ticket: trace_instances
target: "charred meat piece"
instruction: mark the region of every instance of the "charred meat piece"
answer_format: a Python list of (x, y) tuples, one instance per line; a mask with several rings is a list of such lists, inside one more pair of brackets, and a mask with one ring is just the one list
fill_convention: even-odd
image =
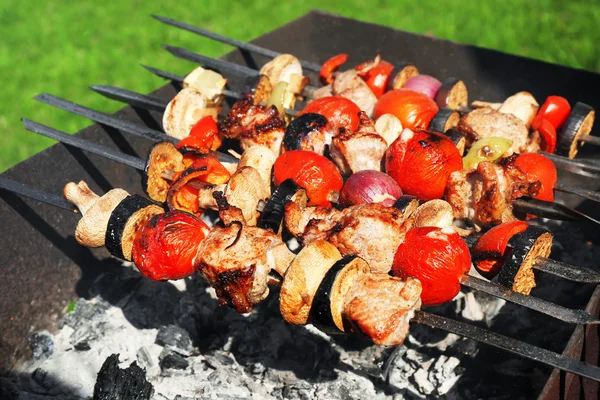
[(286, 204), (284, 217), (286, 226), (290, 233), (304, 243), (309, 243), (313, 241), (327, 239), (330, 231), (342, 217), (342, 212), (332, 208), (319, 206), (307, 207), (296, 201), (291, 201)]
[(365, 335), (378, 345), (398, 345), (402, 344), (409, 332), (409, 322), (414, 314), (420, 307), (421, 284), (417, 279), (410, 278), (405, 281), (385, 274), (368, 274), (357, 279), (346, 295), (342, 314), (345, 330)]
[(365, 170), (381, 171), (381, 161), (387, 149), (388, 145), (386, 141), (375, 129), (375, 125), (365, 112), (359, 113), (360, 121), (358, 128), (355, 132), (344, 132), (339, 134), (333, 138), (330, 148), (330, 153), (332, 158), (342, 175), (350, 175), (357, 172)]
[(284, 135), (285, 123), (277, 108), (273, 106), (268, 108), (254, 104), (249, 100), (243, 100), (234, 104), (234, 105), (224, 120), (219, 123), (219, 132), (225, 137), (230, 138), (239, 139), (242, 149), (245, 150), (253, 146), (263, 146), (270, 149), (277, 156), (280, 152), (281, 145)]
[(323, 155), (326, 149), (330, 144), (335, 132), (325, 117), (319, 114), (311, 113), (306, 113), (294, 119), (286, 129), (283, 143), (286, 151), (295, 150), (305, 150), (312, 151), (318, 154)]
[(406, 233), (410, 227), (410, 223), (404, 224), (405, 220), (401, 211), (392, 207), (385, 207), (379, 204), (363, 204), (347, 208), (342, 211), (343, 216), (335, 226), (330, 231), (328, 240), (337, 247), (343, 255), (357, 255), (365, 260), (371, 268), (371, 272), (386, 273), (391, 270), (394, 255), (398, 247), (403, 240)]
[(480, 139), (490, 137), (502, 137), (513, 141), (511, 148), (511, 152), (525, 152), (529, 143), (529, 133), (525, 123), (514, 115), (500, 112), (488, 107), (484, 107), (472, 111), (462, 117), (458, 124), (457, 129), (467, 134), (469, 145)]
[(268, 296), (269, 290), (267, 283), (269, 272), (275, 268), (277, 261), (273, 254), (273, 250), (282, 243), (280, 238), (272, 232), (254, 227), (243, 226), (239, 223), (233, 223), (229, 226), (214, 228), (206, 237), (200, 245), (194, 261), (198, 271), (211, 285), (215, 289), (221, 305), (227, 305), (231, 306), (241, 313), (249, 312), (254, 304), (259, 302)]
[(377, 101), (376, 97), (363, 79), (359, 76), (357, 71), (353, 69), (337, 74), (332, 85), (332, 93), (336, 96), (341, 96), (353, 101), (362, 111), (366, 112), (368, 116), (372, 116), (374, 107)]

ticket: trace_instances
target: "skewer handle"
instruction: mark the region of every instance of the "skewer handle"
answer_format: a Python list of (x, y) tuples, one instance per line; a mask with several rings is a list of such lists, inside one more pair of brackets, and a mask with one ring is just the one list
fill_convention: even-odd
[(21, 183), (0, 176), (0, 188), (10, 192), (18, 194), (38, 201), (47, 204), (73, 212), (78, 212), (75, 206), (60, 196), (48, 193)]

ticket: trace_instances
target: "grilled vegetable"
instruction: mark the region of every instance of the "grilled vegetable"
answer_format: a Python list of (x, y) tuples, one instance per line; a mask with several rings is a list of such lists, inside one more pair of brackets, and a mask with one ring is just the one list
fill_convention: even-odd
[(274, 86), (270, 97), (266, 104), (267, 109), (268, 107), (275, 106), (281, 115), (285, 115), (284, 108), (293, 108), (295, 103), (295, 98), (293, 94), (287, 90), (288, 83), (283, 81), (278, 83)]
[(435, 99), (437, 93), (442, 85), (442, 83), (437, 79), (431, 76), (427, 75), (419, 75), (409, 79), (403, 86), (404, 89), (408, 89), (417, 91), (426, 95), (432, 99)]
[(566, 121), (571, 111), (570, 103), (565, 98), (558, 96), (549, 96), (539, 110), (537, 114), (536, 118), (545, 119), (549, 121), (556, 130), (560, 129)]
[(152, 280), (162, 280), (179, 279), (189, 276), (195, 272), (194, 260), (200, 243), (209, 231), (208, 226), (192, 215), (178, 211), (168, 211), (170, 212), (155, 215), (148, 220), (137, 233), (134, 241), (132, 254), (134, 263), (143, 275)]
[(584, 136), (589, 135), (593, 126), (595, 116), (595, 112), (593, 108), (583, 103), (577, 102), (572, 109), (570, 114), (563, 126), (557, 134), (557, 143), (556, 154), (567, 156), (570, 158), (574, 158), (578, 152), (580, 139)]
[(303, 325), (307, 323), (314, 297), (323, 279), (331, 267), (342, 257), (336, 247), (325, 241), (316, 241), (305, 246), (298, 254), (290, 265), (285, 274), (280, 294), (280, 311), (282, 316), (287, 322), (298, 325)]
[(512, 147), (512, 141), (501, 137), (490, 137), (481, 139), (474, 143), (470, 149), (467, 155), (463, 160), (463, 168), (466, 169), (476, 168), (479, 163), (484, 161), (493, 162), (501, 158)]
[(343, 128), (348, 131), (353, 132), (357, 129), (359, 122), (358, 114), (361, 110), (355, 103), (345, 97), (337, 96), (329, 96), (319, 98), (309, 103), (303, 110), (298, 113), (298, 117), (304, 114), (311, 113), (319, 114), (325, 117), (336, 132), (337, 132), (339, 128)]
[(343, 185), (343, 180), (334, 164), (326, 158), (313, 152), (301, 150), (293, 150), (285, 153), (278, 157), (274, 165), (274, 181), (277, 186), (287, 179), (291, 179), (299, 186), (306, 190), (309, 200), (309, 205), (331, 206), (332, 197), (337, 197)]
[(375, 60), (364, 63), (355, 68), (359, 74), (365, 81), (375, 96), (378, 98), (382, 96), (386, 90), (389, 79), (394, 67), (391, 63), (380, 59), (379, 54)]
[(298, 186), (292, 179), (287, 179), (280, 184), (275, 190), (265, 205), (257, 224), (258, 227), (264, 229), (269, 229), (275, 233), (279, 232), (284, 215), (285, 206), (292, 198), (298, 190)]
[(424, 203), (417, 208), (411, 216), (414, 220), (414, 227), (436, 227), (441, 228), (452, 227), (454, 218), (452, 206), (446, 201), (439, 199), (434, 199)]
[(268, 77), (264, 75), (254, 75), (246, 78), (244, 84), (242, 92), (244, 99), (250, 99), (254, 105), (266, 104), (269, 99), (270, 99), (273, 87)]
[(178, 139), (182, 139), (188, 136), (191, 130), (198, 121), (206, 116), (210, 116), (217, 120), (221, 108), (211, 107), (207, 98), (195, 89), (189, 87), (181, 90), (169, 103), (164, 113), (162, 123), (166, 134)]
[(536, 286), (535, 276), (532, 268), (537, 258), (542, 257), (546, 258), (550, 255), (553, 239), (551, 233), (545, 229), (537, 226), (529, 226), (526, 230), (513, 236), (508, 242), (508, 246), (512, 250), (504, 262), (497, 276), (498, 283), (516, 292), (528, 295), (532, 288)]
[(387, 86), (388, 91), (402, 88), (407, 81), (413, 77), (418, 76), (419, 72), (416, 66), (412, 64), (408, 63), (403, 63), (396, 66), (390, 75)]
[(536, 194), (531, 197), (538, 199), (553, 202), (554, 200), (554, 190), (557, 180), (557, 171), (553, 162), (542, 154), (532, 153), (520, 154), (515, 160), (515, 164), (522, 172), (526, 174), (527, 181), (532, 182), (539, 181), (539, 189)]
[(499, 112), (511, 114), (520, 119), (525, 124), (528, 129), (531, 126), (532, 122), (535, 117), (539, 107), (539, 105), (533, 96), (527, 92), (520, 92), (506, 99), (498, 109)]
[(87, 247), (101, 247), (105, 245), (107, 226), (112, 213), (122, 200), (130, 195), (124, 190), (120, 189), (112, 189), (101, 197), (94, 193), (83, 180), (78, 183), (70, 182), (66, 184), (63, 190), (64, 197), (78, 208), (82, 215), (77, 225), (75, 232), (75, 237), (78, 243)]
[(197, 67), (184, 78), (183, 87), (185, 88), (189, 87), (194, 89), (200, 93), (208, 99), (209, 106), (214, 107), (220, 105), (222, 98), (222, 94), (227, 81), (222, 75), (214, 71), (202, 68), (201, 66)]
[(319, 74), (321, 82), (325, 85), (333, 83), (334, 79), (334, 73), (347, 61), (348, 55), (346, 54), (340, 54), (332, 57), (323, 63)]
[(145, 168), (145, 173), (142, 181), (142, 185), (145, 191), (152, 200), (162, 203), (166, 201), (168, 191), (171, 183), (163, 177), (165, 171), (180, 172), (184, 170), (185, 166), (183, 162), (183, 156), (171, 142), (159, 142), (150, 147)]
[(351, 175), (344, 185), (340, 193), (340, 203), (344, 206), (349, 206), (359, 204), (379, 203), (385, 206), (392, 206), (403, 193), (396, 181), (388, 175), (382, 172), (373, 170), (363, 170)]
[(546, 119), (536, 117), (533, 122), (532, 126), (533, 130), (537, 131), (541, 137), (542, 141), (541, 146), (541, 150), (550, 153), (554, 153), (556, 148), (557, 139), (557, 135), (556, 130), (550, 121)]
[(436, 132), (443, 133), (451, 129), (456, 127), (460, 119), (460, 114), (456, 111), (446, 108), (440, 108), (439, 112), (435, 116), (430, 123), (429, 129)]
[(462, 157), (463, 153), (464, 155), (466, 144), (466, 135), (462, 132), (461, 132), (456, 129), (453, 128), (448, 130), (443, 134), (446, 136), (454, 143), (458, 150)]
[(394, 275), (405, 279), (412, 277), (420, 280), (422, 287), (421, 298), (423, 305), (436, 305), (452, 300), (458, 293), (460, 289), (460, 281), (462, 276), (470, 270), (471, 260), (469, 250), (466, 244), (452, 228), (422, 227), (409, 230), (404, 240), (400, 245), (395, 255), (392, 270)]
[(205, 116), (198, 121), (192, 128), (188, 136), (182, 139), (177, 145), (177, 149), (183, 152), (189, 151), (193, 151), (205, 154), (218, 149), (221, 145), (222, 141), (218, 133), (218, 127), (212, 116)]
[(428, 129), (430, 122), (440, 109), (433, 100), (422, 93), (407, 89), (399, 89), (386, 92), (376, 103), (373, 114), (375, 119), (385, 114), (391, 113), (399, 119), (403, 127), (413, 130), (418, 129)]
[(414, 133), (409, 130), (405, 129), (400, 137), (388, 148), (385, 158), (386, 173), (397, 181), (403, 193), (416, 196), (424, 201), (443, 197), (449, 175), (453, 172), (463, 169), (462, 159), (457, 149), (450, 139), (438, 133), (421, 131)]
[(391, 114), (384, 114), (377, 119), (375, 125), (375, 129), (378, 134), (383, 137), (389, 147), (399, 136), (403, 130), (402, 125), (399, 119), (395, 116)]
[(266, 63), (261, 69), (259, 73), (267, 76), (270, 80), (271, 84), (275, 86), (281, 82), (287, 83), (287, 90), (291, 93), (296, 95), (301, 93), (303, 88), (308, 83), (308, 79), (304, 77), (302, 67), (300, 61), (294, 56), (290, 54), (281, 54)]
[(359, 277), (370, 273), (369, 265), (363, 260), (356, 256), (345, 256), (334, 264), (327, 272), (320, 284), (315, 294), (310, 311), (308, 322), (312, 324), (323, 332), (330, 333), (339, 333), (345, 330), (342, 317), (345, 297), (348, 291)]
[(166, 212), (163, 208), (157, 205), (145, 198), (134, 194), (123, 199), (112, 212), (108, 221), (105, 237), (105, 246), (112, 255), (118, 258), (130, 261), (132, 257), (133, 242), (138, 231), (152, 216)]
[(443, 82), (435, 97), (435, 101), (440, 108), (447, 108), (453, 110), (459, 110), (467, 106), (468, 102), (468, 93), (467, 88), (463, 81), (455, 78), (451, 78)]
[(325, 146), (330, 143), (332, 137), (326, 137), (325, 127), (328, 123), (327, 119), (323, 115), (314, 113), (306, 113), (296, 118), (290, 123), (286, 129), (283, 144), (286, 151), (295, 150), (309, 150), (319, 154), (323, 154), (325, 150)]
[(514, 221), (501, 224), (494, 227), (479, 237), (472, 249), (472, 257), (473, 263), (479, 273), (485, 277), (491, 279), (496, 276), (502, 267), (505, 261), (508, 242), (513, 236), (526, 230), (530, 225), (524, 221)]

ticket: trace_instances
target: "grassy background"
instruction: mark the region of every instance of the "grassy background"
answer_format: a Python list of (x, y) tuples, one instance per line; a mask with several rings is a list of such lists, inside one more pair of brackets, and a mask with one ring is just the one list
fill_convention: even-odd
[(0, 95), (0, 172), (50, 145), (52, 141), (27, 132), (21, 127), (20, 118), (25, 116), (68, 132), (75, 132), (91, 122), (30, 100), (43, 90), (110, 113), (123, 105), (105, 99), (86, 89), (89, 84), (111, 84), (146, 93), (160, 86), (165, 82), (142, 70), (137, 64), (143, 63), (183, 74), (190, 69), (191, 64), (175, 59), (159, 47), (162, 42), (182, 46), (214, 57), (229, 51), (230, 47), (161, 24), (148, 17), (153, 13), (173, 17), (242, 40), (249, 40), (293, 20), (313, 8), (320, 8), (352, 18), (525, 56), (579, 68), (600, 72), (600, 50), (596, 47), (600, 39), (600, 1), (529, 0), (478, 1), (460, 0), (373, 0), (368, 2), (356, 0), (306, 0), (296, 4), (282, 0), (172, 2), (151, 0), (139, 1), (101, 2), (66, 0), (1, 0), (0, 9), (0, 73), (2, 80)]

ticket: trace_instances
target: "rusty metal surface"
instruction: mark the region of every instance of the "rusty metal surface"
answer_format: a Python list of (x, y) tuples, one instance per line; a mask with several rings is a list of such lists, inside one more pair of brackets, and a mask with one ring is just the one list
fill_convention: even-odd
[[(528, 90), (540, 100), (551, 94), (561, 94), (571, 101), (582, 101), (600, 109), (600, 76), (596, 74), (409, 33), (360, 22), (320, 12), (312, 12), (254, 41), (259, 44), (281, 52), (291, 51), (300, 58), (318, 63), (339, 52), (349, 52), (349, 66), (381, 53), (391, 62), (411, 61), (417, 65), (422, 73), (431, 74), (442, 80), (451, 77), (459, 77), (465, 81), (472, 99), (499, 101), (517, 91)], [(77, 215), (0, 192), (0, 214), (2, 230), (0, 253), (3, 257), (2, 278), (0, 285), (0, 371), (9, 369), (28, 352), (26, 338), (30, 332), (50, 327), (70, 301), (78, 297), (92, 297), (89, 284), (103, 271), (118, 267), (118, 262), (111, 260), (105, 250), (89, 250), (78, 245), (72, 236), (78, 219)], [(56, 145), (7, 170), (3, 175), (57, 194), (67, 181), (85, 179), (94, 190), (103, 192), (113, 187), (122, 187), (133, 193), (141, 193), (139, 173), (114, 162)], [(78, 133), (83, 137), (130, 154), (144, 156), (151, 142), (94, 125)], [(541, 397), (546, 399), (577, 395), (582, 391), (591, 399), (599, 388), (577, 378), (565, 377), (554, 371)], [(583, 336), (583, 329), (577, 329), (566, 351), (572, 355), (585, 354), (586, 360), (592, 362), (598, 359), (598, 332), (596, 327), (589, 327)], [(161, 120), (160, 115), (126, 107), (117, 114), (130, 120), (147, 123), (156, 128)], [(267, 59), (235, 51), (226, 57), (230, 60), (261, 66)], [(561, 181), (596, 189), (595, 182), (561, 172)], [(567, 203), (583, 211), (595, 210), (591, 202), (581, 203), (573, 196), (564, 196)], [(159, 97), (170, 99), (178, 89), (169, 84), (154, 93)], [(600, 293), (597, 289), (587, 309), (598, 315), (598, 300)], [(582, 226), (586, 238), (596, 242), (597, 233), (588, 227)], [(232, 89), (240, 89), (240, 80), (232, 79), (229, 83)], [(594, 132), (598, 136), (600, 130), (597, 123)], [(587, 155), (594, 154), (588, 145)]]

